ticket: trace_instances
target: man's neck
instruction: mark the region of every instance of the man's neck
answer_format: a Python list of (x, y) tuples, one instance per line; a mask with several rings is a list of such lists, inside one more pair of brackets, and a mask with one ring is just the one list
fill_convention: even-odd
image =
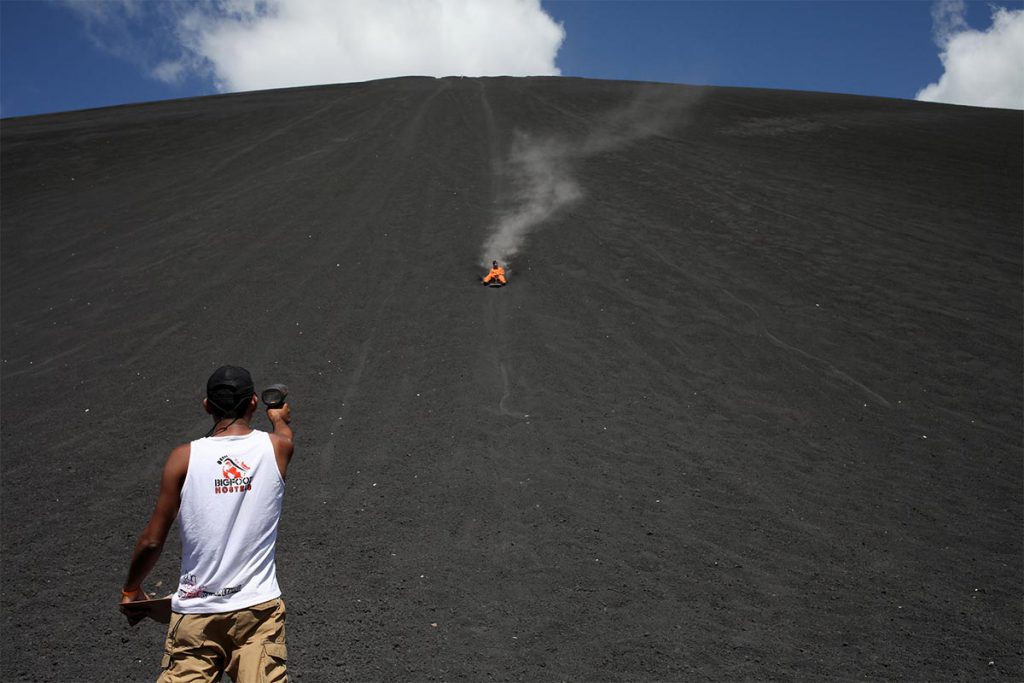
[(217, 422), (211, 435), (212, 437), (245, 435), (253, 431), (249, 423), (249, 418), (242, 417), (240, 418), (223, 418)]

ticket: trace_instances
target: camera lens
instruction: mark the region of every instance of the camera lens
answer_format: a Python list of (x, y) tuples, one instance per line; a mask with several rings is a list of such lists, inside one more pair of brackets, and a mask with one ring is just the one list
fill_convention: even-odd
[(274, 385), (264, 390), (261, 395), (261, 399), (268, 408), (279, 408), (284, 404), (287, 394), (287, 389), (281, 385)]

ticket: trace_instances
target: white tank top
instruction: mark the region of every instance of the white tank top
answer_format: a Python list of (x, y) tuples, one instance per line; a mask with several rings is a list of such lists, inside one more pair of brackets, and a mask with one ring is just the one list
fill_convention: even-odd
[(238, 610), (279, 597), (281, 593), (276, 579), (275, 546), (284, 488), (271, 440), (266, 432), (255, 430), (247, 435), (204, 438), (192, 442), (188, 469), (182, 489), (178, 518), (182, 542), (181, 576), (178, 590), (172, 599), (172, 610), (181, 613), (217, 613)]

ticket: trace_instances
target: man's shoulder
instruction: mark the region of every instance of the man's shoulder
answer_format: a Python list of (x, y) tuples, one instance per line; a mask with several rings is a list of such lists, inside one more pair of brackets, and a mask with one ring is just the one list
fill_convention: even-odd
[(286, 457), (290, 457), (294, 449), (294, 446), (292, 440), (284, 436), (273, 433), (268, 433), (271, 443), (275, 453), (276, 454)]
[(272, 443), (277, 444), (286, 444), (291, 445), (292, 441), (291, 439), (279, 434), (273, 433), (268, 432), (267, 435), (270, 439)]
[(191, 451), (191, 443), (184, 443), (173, 448), (168, 455), (165, 467), (165, 472), (182, 476), (187, 471), (189, 463)]

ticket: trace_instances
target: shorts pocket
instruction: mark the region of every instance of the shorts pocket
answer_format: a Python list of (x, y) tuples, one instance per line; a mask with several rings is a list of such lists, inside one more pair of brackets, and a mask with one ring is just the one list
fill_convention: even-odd
[(171, 654), (167, 652), (164, 652), (161, 660), (160, 669), (160, 674), (157, 679), (157, 683), (172, 683), (175, 677), (175, 673), (172, 669), (174, 664), (174, 660)]
[(261, 667), (263, 676), (262, 680), (266, 683), (275, 683), (287, 681), (287, 649), (285, 643), (268, 643), (263, 643), (263, 649)]

